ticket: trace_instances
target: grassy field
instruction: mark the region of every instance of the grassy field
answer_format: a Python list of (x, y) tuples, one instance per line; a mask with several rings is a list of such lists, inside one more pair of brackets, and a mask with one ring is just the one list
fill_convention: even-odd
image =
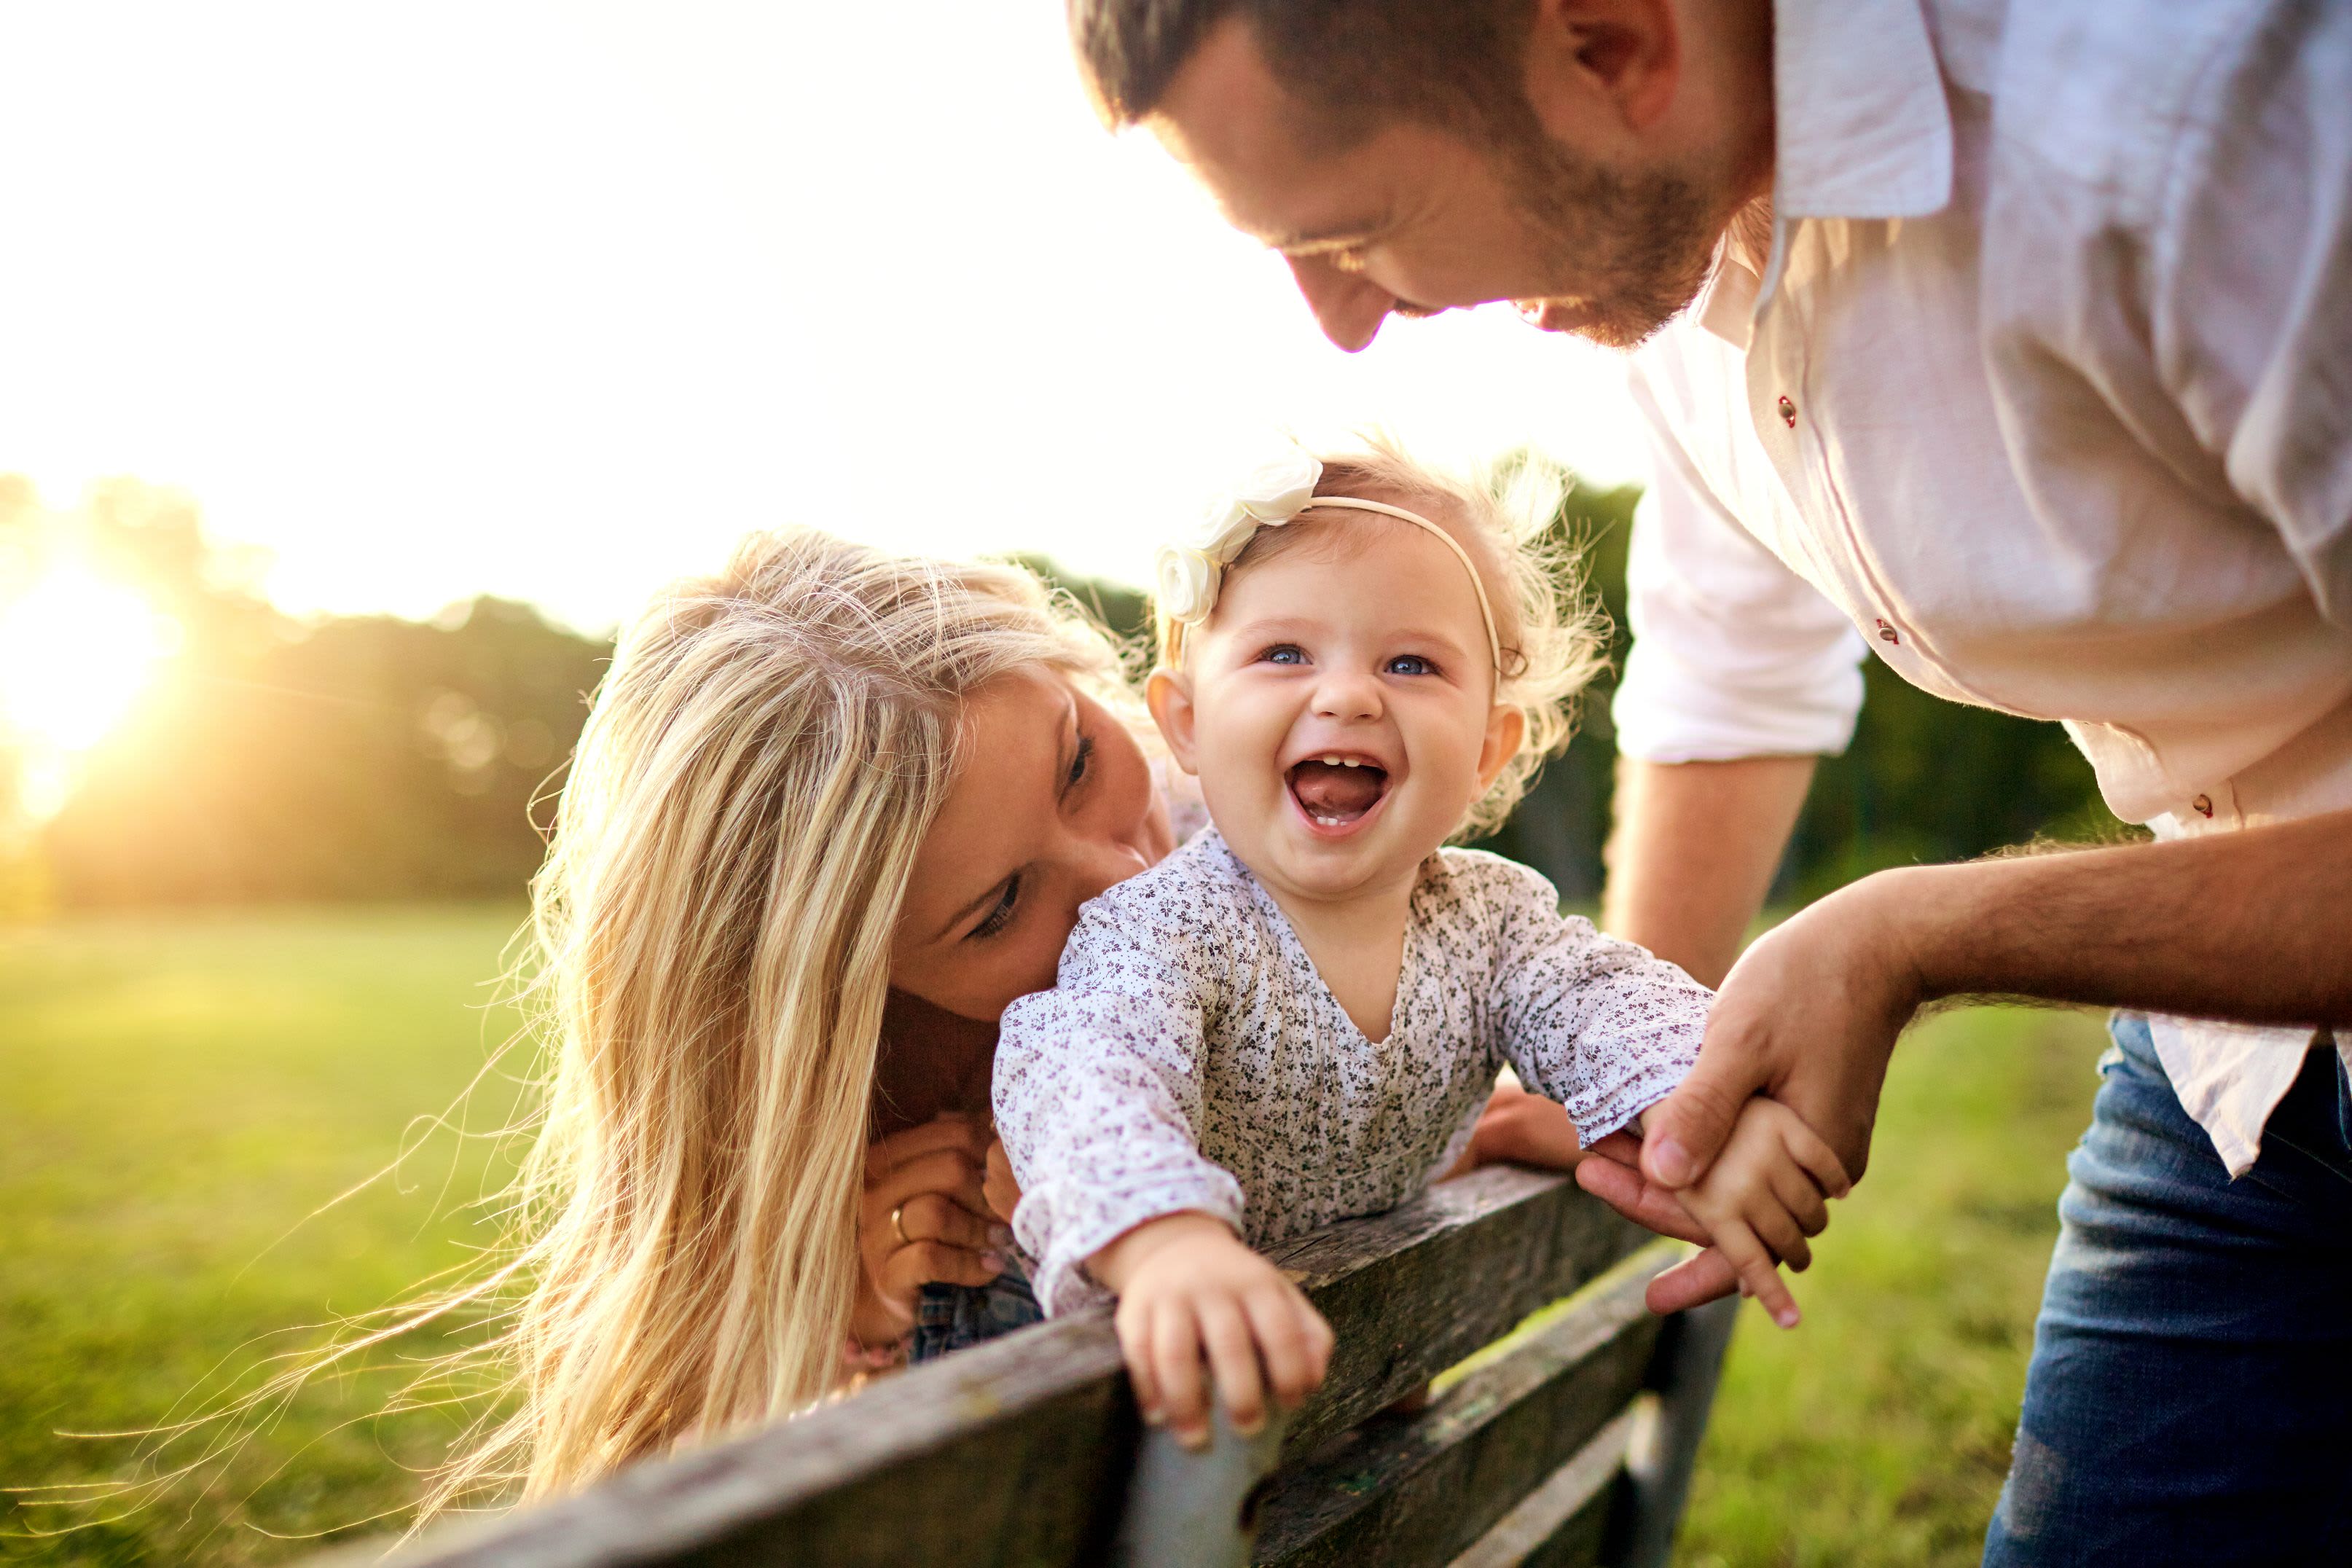
[[(513, 1026), (488, 990), (514, 910), (275, 912), (76, 921), (0, 936), (0, 1487), (37, 1487), (124, 1476), (138, 1441), (58, 1435), (148, 1427), (253, 1383), (255, 1357), (318, 1342), (273, 1332), (375, 1307), (466, 1256), (465, 1203), (483, 1189), (488, 1144), (439, 1136), (383, 1182), (320, 1214), (320, 1206), (388, 1164), (415, 1121), (444, 1110)], [(1946, 1016), (1897, 1053), (1869, 1181), (1843, 1209), (1799, 1289), (1809, 1321), (1783, 1335), (1751, 1311), (1738, 1340), (1702, 1465), (1681, 1559), (1705, 1564), (1971, 1563), (2006, 1459), (2064, 1153), (2088, 1114), (2096, 1023), (2069, 1015), (1985, 1011)], [(410, 1373), (395, 1366), (320, 1388), (255, 1435), (226, 1467), (93, 1528), (44, 1536), (69, 1515), (24, 1500), (0, 1500), (0, 1563), (229, 1563), (280, 1561), (306, 1551), (318, 1533), (398, 1508), (454, 1425), (435, 1412), (368, 1420)], [(469, 1100), (472, 1126), (493, 1128), (508, 1115), (512, 1089), (497, 1080)]]

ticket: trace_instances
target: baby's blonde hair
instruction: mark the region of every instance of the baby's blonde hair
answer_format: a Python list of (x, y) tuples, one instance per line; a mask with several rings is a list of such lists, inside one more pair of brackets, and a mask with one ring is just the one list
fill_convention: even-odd
[(892, 936), (918, 851), (955, 777), (962, 703), (982, 687), (1019, 668), (1049, 668), (1107, 694), (1119, 687), (1112, 647), (1077, 612), (1018, 567), (908, 559), (808, 531), (753, 535), (719, 575), (673, 586), (627, 630), (595, 699), (558, 811), (551, 856), (533, 886), (535, 971), (529, 993), (551, 1063), (543, 1121), (522, 1179), (521, 1232), (504, 1275), (519, 1298), (504, 1343), (519, 1397), (512, 1415), (444, 1479), (434, 1506), (520, 1479), (525, 1499), (575, 1489), (627, 1461), (794, 1412), (825, 1394), (839, 1374), (859, 1271), (856, 1228)]
[[(1423, 464), (1384, 433), (1373, 432), (1350, 449), (1317, 455), (1323, 467), (1314, 494), (1380, 500), (1414, 510), (1453, 533), (1480, 568), (1502, 658), (1495, 701), (1519, 711), (1525, 725), (1522, 744), (1457, 826), (1451, 841), (1478, 837), (1497, 828), (1517, 805), (1545, 761), (1567, 746), (1575, 727), (1575, 699), (1606, 667), (1607, 624), (1599, 605), (1584, 591), (1580, 561), (1573, 550), (1552, 536), (1566, 492), (1566, 478), (1558, 468), (1528, 455), (1508, 468), (1454, 474)], [(1223, 571), (1219, 596), (1251, 565), (1274, 558), (1314, 535), (1288, 526), (1259, 529)], [(1155, 609), (1156, 649), (1162, 667), (1181, 664), (1181, 629), (1163, 610)], [(1339, 520), (1350, 514), (1318, 510), (1308, 518)]]

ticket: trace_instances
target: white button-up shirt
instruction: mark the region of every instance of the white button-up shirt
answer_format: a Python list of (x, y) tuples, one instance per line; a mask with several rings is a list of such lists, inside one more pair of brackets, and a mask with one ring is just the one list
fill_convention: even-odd
[[(1614, 710), (1624, 752), (1664, 763), (1842, 750), (1853, 731), (1864, 647), (1918, 686), (1951, 700), (2066, 723), (2116, 816), (2178, 837), (2352, 806), (2352, 5), (2218, 0), (1780, 0), (1775, 36), (1778, 155), (1770, 254), (1754, 259), (1727, 241), (1706, 292), (1633, 361), (1633, 390), (1654, 437), (1656, 479), (1635, 525), (1629, 593), (1635, 641)], [(2156, 1019), (2156, 1045), (2179, 1093), (2234, 1175), (2257, 1157), (2263, 1124), (2298, 1071), (2309, 1033)]]

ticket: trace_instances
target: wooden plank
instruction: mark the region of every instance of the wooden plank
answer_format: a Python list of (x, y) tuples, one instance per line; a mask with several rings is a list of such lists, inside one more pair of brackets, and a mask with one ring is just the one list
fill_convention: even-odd
[(1423, 1387), (1431, 1378), (1502, 1336), (1529, 1314), (1597, 1278), (1654, 1237), (1585, 1194), (1564, 1175), (1496, 1165), (1439, 1185), (1413, 1203), (1381, 1215), (1327, 1229), (1269, 1251), (1331, 1321), (1338, 1342), (1325, 1386), (1295, 1415), (1286, 1444), (1286, 1457), (1304, 1457), (1331, 1436)]
[(1651, 1386), (1659, 1394), (1639, 1432), (1628, 1463), (1630, 1502), (1613, 1521), (1610, 1560), (1621, 1568), (1667, 1568), (1727, 1347), (1736, 1325), (1740, 1299), (1732, 1296), (1677, 1315), (1667, 1322), (1652, 1369)]
[(1643, 1304), (1643, 1291), (1652, 1276), (1685, 1254), (1677, 1244), (1650, 1247), (1565, 1310), (1518, 1336), (1503, 1353), (1483, 1358), (1416, 1415), (1376, 1417), (1275, 1479), (1261, 1508), (1257, 1563), (1292, 1568), (1375, 1563), (1410, 1567), (1448, 1563), (1616, 1420), (1644, 1384), (1660, 1327)]
[(615, 1568), (637, 1564), (841, 1563), (1074, 1563), (1101, 1561), (1117, 1518), (1138, 1431), (1108, 1315), (1092, 1313), (1026, 1330), (879, 1383), (861, 1394), (720, 1446), (631, 1468), (582, 1495), (510, 1515), (490, 1529), (459, 1531), (446, 1548), (430, 1537), (392, 1561), (436, 1568)]
[(1598, 1561), (1611, 1511), (1618, 1503), (1625, 1457), (1639, 1415), (1630, 1408), (1610, 1422), (1577, 1454), (1514, 1507), (1447, 1568), (1521, 1568), (1532, 1563), (1584, 1568)]
[[(1139, 1435), (1107, 1310), (1036, 1326), (883, 1381), (856, 1397), (707, 1449), (635, 1466), (586, 1493), (450, 1534), (434, 1533), (393, 1560), (414, 1568), (611, 1568), (645, 1563), (1044, 1564), (1100, 1562), (1110, 1545)], [(1571, 1292), (1649, 1237), (1559, 1175), (1496, 1166), (1444, 1184), (1402, 1209), (1304, 1237), (1275, 1254), (1331, 1320), (1340, 1342), (1325, 1388), (1294, 1417), (1285, 1455), (1301, 1455), (1496, 1339), (1537, 1308)]]

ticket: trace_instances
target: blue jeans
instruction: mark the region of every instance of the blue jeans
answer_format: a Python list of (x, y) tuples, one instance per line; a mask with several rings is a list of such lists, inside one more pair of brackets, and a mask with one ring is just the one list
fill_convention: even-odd
[(921, 1286), (917, 1298), (917, 1319), (908, 1352), (910, 1363), (927, 1361), (1043, 1320), (1043, 1313), (1019, 1265), (1009, 1262), (1005, 1271), (986, 1286), (969, 1287), (934, 1282)]
[(1985, 1545), (1987, 1568), (2086, 1564), (2283, 1564), (2352, 1562), (2352, 1097), (2336, 1051), (2317, 1047), (2268, 1124), (2258, 1163), (2231, 1183), (2204, 1131), (2187, 1117), (2156, 1057), (2145, 1018), (2117, 1016), (2090, 1128), (2068, 1163), (2071, 1181), (2059, 1204), (2063, 1226), (2045, 1289), (2012, 1462)]

